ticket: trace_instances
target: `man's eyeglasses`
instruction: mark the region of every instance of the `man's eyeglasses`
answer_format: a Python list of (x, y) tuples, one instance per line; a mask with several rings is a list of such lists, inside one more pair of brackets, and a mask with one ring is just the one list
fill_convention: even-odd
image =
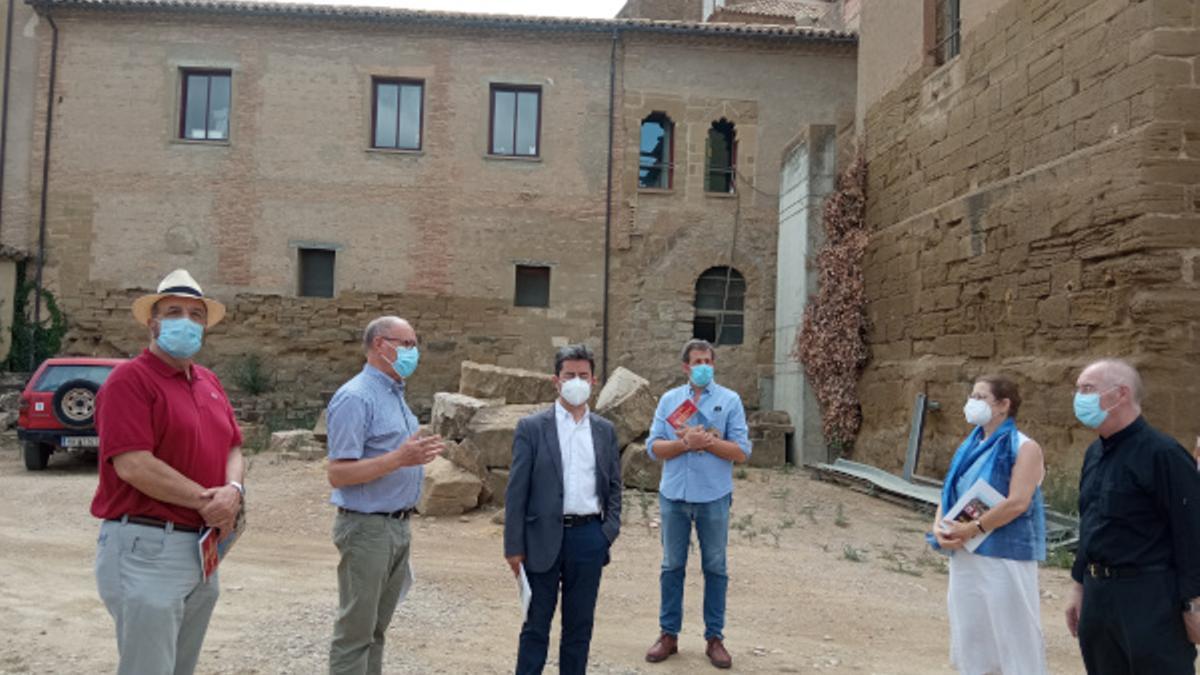
[(384, 341), (408, 348), (413, 348), (418, 346), (418, 342), (415, 340), (405, 340), (398, 338), (390, 338), (385, 336), (380, 338)]

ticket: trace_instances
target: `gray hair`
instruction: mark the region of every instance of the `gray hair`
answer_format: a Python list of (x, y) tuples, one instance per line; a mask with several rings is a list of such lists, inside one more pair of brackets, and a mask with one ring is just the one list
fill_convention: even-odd
[(1084, 369), (1098, 368), (1102, 374), (1102, 378), (1109, 386), (1124, 386), (1130, 389), (1135, 404), (1141, 405), (1144, 394), (1144, 388), (1141, 376), (1137, 369), (1126, 360), (1114, 358), (1105, 358), (1093, 362)]
[(593, 375), (595, 374), (595, 361), (593, 351), (586, 345), (581, 343), (564, 346), (558, 349), (555, 356), (554, 369), (555, 377), (561, 374), (562, 366), (565, 361), (584, 360), (588, 361)]
[(403, 324), (407, 325), (407, 321), (397, 316), (389, 315), (379, 317), (374, 319), (367, 324), (363, 334), (363, 346), (365, 351), (369, 351), (375, 339), (381, 335), (385, 330), (399, 324)]
[(697, 338), (693, 338), (686, 343), (682, 349), (680, 354), (682, 363), (688, 364), (690, 359), (690, 354), (694, 351), (706, 351), (712, 354), (715, 361), (715, 348), (709, 341)]

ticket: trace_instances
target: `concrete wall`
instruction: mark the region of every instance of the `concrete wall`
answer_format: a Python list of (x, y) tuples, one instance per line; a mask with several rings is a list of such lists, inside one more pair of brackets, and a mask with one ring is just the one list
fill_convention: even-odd
[[(38, 90), (37, 64), (38, 48), (37, 34), (41, 20), (25, 2), (16, 1), (13, 7), (12, 43), (10, 58), (8, 125), (4, 163), (3, 188), (3, 203), (0, 212), (0, 245), (24, 249), (36, 225), (38, 209), (37, 194), (33, 186), (35, 175), (40, 180), (41, 165), (33, 163), (35, 98)], [(5, 49), (3, 24), (7, 16), (6, 10), (0, 10), (0, 55)]]
[[(901, 466), (913, 397), (923, 391), (943, 405), (928, 421), (923, 472), (939, 475), (967, 428), (959, 412), (975, 376), (996, 370), (1016, 375), (1022, 387), (1021, 425), (1044, 446), (1052, 466), (1073, 468), (1093, 435), (1073, 421), (1070, 390), (1081, 366), (1094, 357), (1125, 356), (1141, 367), (1149, 392), (1147, 418), (1190, 445), (1195, 433), (1194, 388), (1200, 373), (1200, 306), (1194, 264), (1200, 244), (1200, 77), (1200, 0), (1134, 2), (1049, 0), (1033, 4), (1014, 0), (965, 30), (962, 54), (941, 68), (917, 69), (874, 101), (868, 93), (865, 130), (869, 175), (867, 216), (872, 235), (866, 266), (872, 361), (860, 384), (865, 423), (856, 450), (858, 457), (895, 470)], [(863, 26), (879, 25), (872, 13), (888, 3), (866, 3)], [(872, 69), (880, 52), (866, 47), (859, 71)]]
[(806, 380), (803, 366), (792, 355), (810, 297), (814, 297), (818, 290), (816, 255), (824, 240), (823, 215), (825, 199), (835, 190), (838, 159), (836, 126), (815, 125), (805, 129), (784, 153), (779, 220), (778, 247), (781, 261), (777, 276), (774, 345), (774, 370), (772, 408), (789, 412), (795, 432), (789, 454), (794, 463), (813, 464), (830, 460), (822, 431), (821, 412), (813, 389)]
[[(461, 358), (549, 370), (554, 347), (574, 340), (600, 347), (603, 289), (610, 43), (608, 35), (534, 33), (292, 21), (63, 13), (53, 162), (47, 278), (73, 325), (66, 348), (77, 353), (130, 353), (145, 339), (139, 329), (125, 326), (127, 299), (174, 267), (188, 267), (209, 292), (233, 301), (233, 312), (205, 355), (221, 369), (249, 350), (263, 353), (285, 386), (311, 392), (330, 388), (356, 370), (358, 330), (375, 313), (392, 312), (411, 317), (429, 347), (413, 389), (419, 407), (433, 390), (453, 389)], [(609, 368), (624, 364), (664, 388), (680, 377), (675, 353), (690, 335), (695, 280), (706, 268), (731, 262), (748, 277), (746, 343), (720, 349), (721, 379), (756, 405), (759, 377), (771, 373), (778, 169), (775, 161), (760, 161), (760, 148), (781, 147), (802, 121), (825, 122), (850, 109), (854, 85), (853, 48), (632, 35), (618, 48)], [(233, 70), (233, 110), (229, 143), (199, 144), (175, 140), (180, 67), (211, 67)], [(488, 157), (488, 85), (495, 82), (537, 84), (543, 87), (541, 157), (535, 161)], [(417, 154), (369, 150), (372, 76), (422, 77), (426, 81), (423, 150)], [(635, 169), (641, 118), (653, 110), (669, 111), (676, 122), (676, 188), (668, 192), (638, 191)], [(737, 124), (743, 189), (735, 196), (703, 193), (704, 137), (712, 121), (724, 116)], [(336, 299), (296, 298), (297, 244), (337, 247)], [(513, 308), (514, 264), (528, 262), (552, 266), (550, 308)], [(735, 222), (739, 241), (730, 254)]]

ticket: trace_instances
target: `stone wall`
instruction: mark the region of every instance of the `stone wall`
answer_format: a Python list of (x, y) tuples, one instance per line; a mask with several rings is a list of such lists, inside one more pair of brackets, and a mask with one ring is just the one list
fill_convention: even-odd
[[(426, 345), (412, 389), (419, 408), (435, 390), (453, 390), (461, 359), (549, 371), (555, 346), (584, 340), (602, 353), (611, 34), (470, 27), (61, 10), (55, 15), (61, 32), (48, 218), (45, 278), (72, 324), (66, 347), (70, 353), (132, 353), (146, 340), (128, 320), (127, 302), (176, 267), (187, 267), (210, 294), (229, 302), (232, 312), (201, 357), (221, 369), (241, 354), (259, 352), (279, 374), (281, 387), (308, 402), (358, 369), (358, 331), (377, 313), (396, 313), (411, 319)], [(677, 350), (691, 335), (696, 278), (708, 268), (732, 263), (747, 279), (745, 343), (719, 349), (720, 381), (739, 390), (752, 408), (771, 369), (775, 259), (779, 182), (777, 154), (801, 125), (834, 123), (854, 107), (854, 46), (815, 42), (623, 33), (616, 52), (615, 128), (609, 300), (609, 371), (621, 365), (646, 375), (658, 391), (681, 380)], [(177, 140), (180, 67), (229, 68), (233, 73), (232, 118), (228, 143), (196, 143)], [(391, 153), (370, 149), (371, 77), (414, 77), (425, 80), (423, 150)], [(540, 157), (527, 160), (488, 156), (489, 83), (537, 84), (543, 88)], [(676, 120), (676, 184), (669, 192), (637, 189), (637, 158), (641, 119), (660, 109)], [(703, 192), (706, 130), (722, 116), (737, 124), (739, 181), (736, 195)], [(335, 299), (298, 298), (298, 247), (316, 244), (336, 249)], [(549, 308), (513, 307), (515, 263), (551, 267)], [(41, 93), (49, 72), (49, 32), (39, 25)], [(24, 249), (36, 249), (35, 228), (25, 228)], [(31, 165), (41, 166), (39, 141)]]
[(860, 386), (865, 420), (856, 457), (893, 469), (901, 467), (913, 399), (922, 390), (943, 406), (929, 418), (922, 472), (939, 476), (967, 428), (960, 411), (973, 377), (993, 370), (1016, 375), (1023, 389), (1022, 427), (1044, 445), (1052, 466), (1077, 467), (1084, 447), (1094, 436), (1075, 422), (1070, 404), (1074, 379), (1088, 359), (1105, 356), (1126, 356), (1142, 369), (1148, 389), (1147, 418), (1190, 445), (1195, 433), (1194, 383), (1200, 375), (1200, 304), (1194, 267), (1200, 244), (1200, 6), (1199, 0), (1051, 0), (1035, 3), (1012, 0), (964, 32), (962, 54), (941, 68), (916, 71), (867, 111), (865, 134), (869, 166), (868, 219), (872, 234), (866, 269), (872, 360)]

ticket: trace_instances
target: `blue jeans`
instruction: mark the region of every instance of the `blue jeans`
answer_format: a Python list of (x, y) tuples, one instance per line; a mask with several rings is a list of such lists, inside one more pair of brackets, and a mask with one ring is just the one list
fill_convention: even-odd
[(695, 503), (673, 500), (660, 496), (661, 532), (664, 551), (660, 577), (661, 592), (660, 627), (663, 633), (678, 635), (681, 630), (684, 583), (692, 526), (694, 522), (701, 553), (701, 566), (705, 581), (703, 611), (706, 638), (723, 638), (723, 633), (728, 577), (726, 567), (726, 555), (731, 498), (731, 493), (711, 502)]

